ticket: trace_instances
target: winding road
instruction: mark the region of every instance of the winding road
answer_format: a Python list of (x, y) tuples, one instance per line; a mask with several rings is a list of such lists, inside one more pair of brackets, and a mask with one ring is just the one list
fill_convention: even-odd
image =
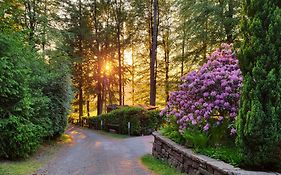
[(43, 175), (148, 175), (153, 174), (141, 164), (139, 158), (145, 154), (151, 153), (153, 138), (152, 136), (147, 136), (133, 137), (120, 139), (111, 137), (94, 131), (89, 129), (85, 129), (73, 126), (71, 126), (65, 133), (69, 135), (72, 139), (72, 142), (64, 146), (46, 166), (38, 170), (37, 174)]

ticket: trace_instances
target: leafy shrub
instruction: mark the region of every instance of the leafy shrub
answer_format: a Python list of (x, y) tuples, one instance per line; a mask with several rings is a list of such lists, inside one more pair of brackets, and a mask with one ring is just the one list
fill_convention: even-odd
[[(50, 100), (49, 106), (50, 114), (49, 118), (51, 119), (52, 133), (51, 137), (56, 137), (63, 133), (67, 124), (67, 116), (69, 112), (72, 98), (72, 92), (71, 85), (70, 87), (71, 81), (69, 75), (66, 71), (68, 67), (61, 67), (59, 68), (52, 68), (53, 72), (55, 72), (51, 77), (49, 80), (49, 83), (45, 84), (44, 89), (44, 91), (46, 95)], [(64, 69), (64, 71), (63, 71), (59, 69)]]
[(91, 128), (95, 128), (93, 129), (100, 130), (105, 128), (102, 128), (101, 123), (102, 119), (103, 121), (103, 123), (106, 119), (107, 118), (110, 116), (107, 114), (102, 114), (98, 116), (90, 117), (88, 120), (90, 129)]
[(209, 139), (207, 134), (203, 132), (196, 130), (185, 130), (183, 134), (182, 134), (184, 139), (185, 139), (188, 145), (189, 146), (190, 146), (196, 149), (206, 147)]
[[(13, 33), (11, 36), (0, 32), (0, 120), (0, 136), (1, 142), (0, 153), (0, 157), (11, 159), (26, 157), (30, 154), (35, 151), (39, 144), (46, 138), (51, 138), (55, 137), (63, 132), (66, 125), (67, 115), (71, 97), (71, 92), (70, 83), (67, 78), (68, 76), (67, 68), (62, 66), (57, 62), (51, 64), (52, 58), (48, 64), (29, 46), (23, 40), (23, 36)], [(59, 59), (63, 58), (60, 56), (55, 56)], [(66, 64), (61, 62), (62, 65)]]
[(172, 116), (168, 119), (170, 120), (160, 129), (160, 133), (165, 136), (177, 143), (180, 144), (185, 144), (186, 141), (182, 135), (179, 131), (179, 127), (177, 123), (176, 122), (176, 118)]
[[(210, 134), (212, 128), (221, 128), (223, 123), (227, 123), (227, 127), (228, 133), (235, 134), (235, 129), (234, 124), (237, 113), (240, 94), (240, 88), (242, 85), (242, 78), (240, 70), (238, 66), (238, 61), (233, 53), (231, 45), (221, 44), (223, 45), (208, 57), (208, 62), (205, 64), (197, 71), (192, 72), (182, 78), (183, 82), (180, 86), (180, 91), (172, 92), (170, 95), (169, 101), (166, 108), (160, 114), (175, 115), (177, 118), (177, 122), (182, 133), (186, 129), (197, 127), (200, 131), (209, 132)], [(222, 130), (221, 134), (225, 134), (225, 130)]]
[[(208, 62), (205, 64), (197, 71), (192, 72), (182, 78), (183, 83), (179, 86), (180, 90), (170, 94), (169, 101), (165, 109), (161, 111), (161, 115), (165, 114), (171, 117), (171, 121), (176, 120), (162, 129), (162, 133), (169, 138), (181, 144), (185, 144), (186, 146), (190, 146), (196, 150), (211, 148), (233, 147), (235, 139), (235, 123), (237, 114), (240, 95), (240, 91), (242, 84), (242, 76), (238, 65), (238, 61), (235, 56), (232, 50), (232, 46), (227, 44), (222, 44), (221, 47), (211, 54), (208, 58)], [(227, 160), (233, 160), (227, 155), (222, 155), (216, 152), (212, 152), (215, 154), (225, 158)]]
[(242, 157), (240, 153), (239, 154), (239, 149), (236, 147), (227, 147), (223, 146), (221, 147), (202, 147), (197, 149), (196, 151), (200, 153), (216, 159), (224, 161), (233, 165), (236, 166), (240, 165), (242, 161)]
[(43, 128), (37, 125), (35, 125), (29, 121), (25, 119), (14, 116), (10, 116), (9, 118), (1, 119), (0, 122), (0, 157), (3, 157), (11, 159), (20, 158), (24, 158), (28, 157), (28, 155), (36, 151), (36, 150), (41, 142), (41, 140)]
[(143, 119), (141, 123), (142, 123), (142, 126), (144, 134), (149, 134), (154, 131), (158, 129), (163, 125), (165, 120), (165, 116), (160, 116), (160, 110), (150, 110), (149, 112), (148, 110), (148, 114), (147, 117)]
[[(149, 134), (160, 126), (162, 122), (162, 117), (159, 116), (159, 111), (148, 111), (142, 108), (136, 107), (125, 107), (123, 108), (117, 109), (110, 112), (106, 114), (103, 114), (99, 116), (90, 118), (89, 120), (90, 124), (90, 126), (96, 129), (101, 129), (108, 130), (105, 126), (110, 125), (118, 125), (119, 127), (119, 133), (122, 134), (128, 134), (128, 122), (130, 122), (130, 134), (133, 135)], [(103, 121), (104, 126), (102, 129), (101, 126), (101, 121)]]

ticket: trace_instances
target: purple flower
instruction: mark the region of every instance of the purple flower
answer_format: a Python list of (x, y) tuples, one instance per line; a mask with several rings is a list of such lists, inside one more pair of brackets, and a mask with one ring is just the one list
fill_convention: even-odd
[(216, 96), (217, 93), (214, 91), (212, 91), (211, 94), (211, 96)]
[(232, 135), (236, 134), (236, 129), (232, 128), (231, 129), (230, 134)]
[(210, 127), (209, 123), (207, 123), (203, 128), (204, 131), (208, 131)]
[(208, 94), (210, 93), (207, 92), (203, 93), (204, 98), (205, 97), (208, 97), (210, 95)]
[(192, 125), (196, 125), (197, 123), (197, 121), (193, 119), (192, 121)]
[(222, 46), (208, 56), (207, 62), (197, 71), (191, 72), (181, 78), (183, 82), (179, 87), (181, 90), (170, 93), (169, 101), (165, 110), (161, 110), (161, 115), (167, 114), (168, 115), (177, 115), (177, 122), (181, 131), (190, 126), (191, 124), (200, 129), (204, 130), (208, 128), (208, 130), (212, 127), (219, 127), (224, 118), (223, 116), (219, 117), (215, 122), (215, 125), (202, 125), (202, 123), (214, 123), (212, 115), (220, 115), (229, 114), (229, 126), (233, 125), (237, 114), (240, 95), (240, 90), (242, 86), (242, 75), (238, 65), (238, 61), (233, 53), (231, 45), (226, 44), (222, 44)]

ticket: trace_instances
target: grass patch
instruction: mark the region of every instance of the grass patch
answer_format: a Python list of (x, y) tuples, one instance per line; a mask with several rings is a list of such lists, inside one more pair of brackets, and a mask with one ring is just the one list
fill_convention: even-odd
[(146, 155), (142, 157), (141, 160), (144, 165), (148, 167), (148, 169), (155, 173), (155, 174), (160, 175), (184, 175), (184, 174), (179, 172), (174, 168), (170, 166), (167, 162), (162, 161), (155, 158), (151, 155)]
[(109, 132), (104, 131), (100, 130), (96, 130), (94, 131), (102, 135), (114, 138), (121, 139), (129, 138), (131, 136), (120, 134)]
[(71, 142), (71, 139), (69, 135), (63, 134), (58, 140), (54, 141), (50, 141), (43, 144), (39, 149), (36, 154), (27, 159), (23, 160), (16, 161), (12, 161), (0, 160), (0, 175), (28, 175), (32, 174), (37, 170), (45, 165), (52, 157), (55, 154), (62, 144), (65, 144)]
[(38, 161), (32, 159), (28, 159), (30, 160), (11, 162), (13, 161), (9, 162), (11, 161), (0, 162), (0, 175), (27, 175), (31, 174), (41, 167), (42, 165), (42, 163)]

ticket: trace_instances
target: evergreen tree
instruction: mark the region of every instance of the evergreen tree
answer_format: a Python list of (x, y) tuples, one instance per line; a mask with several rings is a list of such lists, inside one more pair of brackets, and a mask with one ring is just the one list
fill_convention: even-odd
[(237, 37), (237, 31), (239, 15), (238, 11), (240, 6), (239, 0), (219, 0), (221, 1), (213, 0), (177, 0), (177, 2), (181, 19), (180, 29), (181, 27), (183, 35), (180, 37), (185, 38), (183, 49), (184, 47), (184, 57), (193, 60), (193, 64), (196, 63), (204, 63), (206, 60), (207, 53), (211, 51), (222, 43), (225, 42), (231, 43), (235, 41)]
[(280, 149), (281, 139), (281, 54), (281, 4), (279, 0), (254, 0), (250, 1), (245, 1), (243, 11), (244, 15), (242, 25), (243, 43), (239, 57), (240, 65), (244, 78), (243, 90), (241, 100), (241, 108), (239, 112), (238, 123), (238, 142), (244, 156), (244, 163), (248, 166), (252, 166), (262, 168), (272, 167), (281, 160), (277, 150)]

